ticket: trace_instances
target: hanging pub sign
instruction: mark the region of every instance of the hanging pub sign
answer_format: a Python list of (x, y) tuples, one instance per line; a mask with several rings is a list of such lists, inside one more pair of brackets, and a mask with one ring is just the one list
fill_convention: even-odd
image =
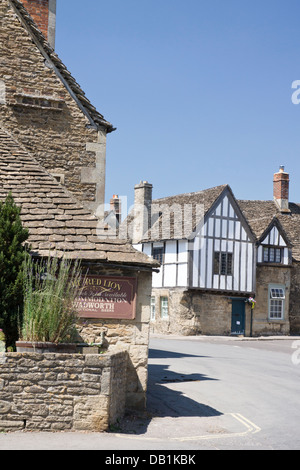
[(111, 319), (134, 319), (136, 314), (137, 279), (132, 277), (121, 277), (99, 276), (88, 275), (83, 281), (84, 285), (80, 297), (77, 298), (75, 304), (79, 317), (84, 318)]

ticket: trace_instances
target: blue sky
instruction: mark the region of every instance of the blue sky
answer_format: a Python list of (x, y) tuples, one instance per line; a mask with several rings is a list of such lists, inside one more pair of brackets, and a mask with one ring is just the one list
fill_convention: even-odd
[(57, 14), (56, 51), (94, 105), (118, 130), (108, 136), (107, 146), (106, 201), (114, 194), (128, 197), (129, 205), (133, 202), (135, 184), (144, 179), (152, 183), (154, 198), (199, 190), (228, 183), (238, 199), (272, 199), (273, 175), (282, 163), (290, 174), (290, 199), (300, 203), (300, 105), (292, 104), (292, 83), (300, 78), (300, 0), (140, 0), (57, 0)]

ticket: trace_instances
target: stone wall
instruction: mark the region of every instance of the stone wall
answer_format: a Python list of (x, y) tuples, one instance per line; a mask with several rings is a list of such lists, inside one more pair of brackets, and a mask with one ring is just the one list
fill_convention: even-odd
[[(231, 301), (228, 296), (213, 294), (190, 290), (178, 289), (153, 289), (152, 296), (155, 296), (156, 314), (156, 320), (151, 322), (151, 331), (155, 333), (175, 334), (184, 335), (195, 335), (199, 334), (208, 335), (226, 335), (230, 334), (231, 328)], [(168, 318), (161, 318), (160, 305), (160, 296), (166, 296), (169, 300), (169, 314)]]
[(104, 203), (106, 142), (106, 131), (92, 128), (88, 119), (79, 107), (53, 69), (40, 52), (6, 0), (1, 0), (0, 5), (0, 16), (1, 20), (0, 37), (0, 81), (2, 86), (0, 105), (0, 119), (6, 128), (40, 163), (49, 172), (58, 176), (64, 184), (79, 200), (84, 201), (94, 210), (98, 203)]
[[(256, 305), (253, 311), (253, 336), (266, 335), (288, 335), (290, 331), (289, 310), (289, 305), (291, 282), (291, 268), (286, 266), (257, 266), (256, 291)], [(269, 295), (268, 290), (270, 284), (281, 284), (286, 286), (286, 294), (284, 318), (281, 320), (271, 320), (268, 318), (269, 314)]]
[(121, 351), (117, 353), (108, 353), (103, 355), (12, 353), (0, 353), (0, 431), (18, 431), (22, 430), (33, 431), (83, 431), (100, 432), (108, 430), (110, 425), (115, 423), (124, 414), (125, 406), (127, 353)]
[(145, 409), (146, 405), (146, 397), (148, 374), (148, 362), (149, 340), (150, 302), (152, 282), (152, 271), (140, 271), (114, 267), (115, 268), (99, 268), (89, 265), (89, 274), (137, 277), (137, 290), (136, 317), (132, 320), (104, 319), (106, 320), (88, 318), (79, 320), (78, 329), (81, 339), (88, 343), (99, 343), (104, 332), (104, 346), (109, 348), (109, 351), (127, 350), (128, 354), (126, 395), (126, 408)]
[[(188, 335), (222, 335), (226, 336), (231, 334), (232, 306), (231, 294), (201, 292), (194, 290), (178, 289), (153, 289), (152, 294), (155, 299), (155, 305), (156, 317), (155, 321), (151, 321), (151, 331), (155, 333)], [(291, 322), (291, 331), (295, 334), (299, 334), (300, 328), (299, 291), (300, 291), (299, 278), (300, 265), (294, 264), (293, 268), (286, 266), (257, 266), (257, 275), (256, 306), (252, 312), (249, 305), (245, 305), (245, 336), (276, 335), (290, 335), (290, 320)], [(284, 285), (286, 289), (284, 319), (269, 319), (269, 284), (279, 284)], [(161, 318), (160, 301), (161, 296), (168, 297), (169, 313), (168, 318)]]
[(294, 261), (292, 270), (291, 271), (291, 281), (290, 304), (290, 324), (291, 334), (298, 335), (300, 334), (300, 304), (299, 300), (300, 296), (300, 263)]

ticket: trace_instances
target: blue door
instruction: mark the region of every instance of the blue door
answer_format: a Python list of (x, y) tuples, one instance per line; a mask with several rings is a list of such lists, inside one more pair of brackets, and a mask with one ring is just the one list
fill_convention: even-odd
[(232, 302), (232, 312), (231, 333), (233, 335), (245, 335), (245, 300), (236, 299), (238, 300), (233, 299)]

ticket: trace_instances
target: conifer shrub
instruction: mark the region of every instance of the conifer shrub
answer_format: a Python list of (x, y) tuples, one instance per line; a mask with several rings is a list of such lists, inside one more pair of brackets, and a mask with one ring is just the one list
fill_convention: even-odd
[(29, 236), (28, 229), (24, 228), (21, 221), (20, 214), (21, 209), (17, 207), (10, 192), (4, 202), (0, 200), (0, 328), (5, 336), (7, 348), (14, 348), (16, 340), (18, 339), (18, 330), (19, 324), (22, 320), (23, 306), (23, 272), (26, 249), (25, 243)]

